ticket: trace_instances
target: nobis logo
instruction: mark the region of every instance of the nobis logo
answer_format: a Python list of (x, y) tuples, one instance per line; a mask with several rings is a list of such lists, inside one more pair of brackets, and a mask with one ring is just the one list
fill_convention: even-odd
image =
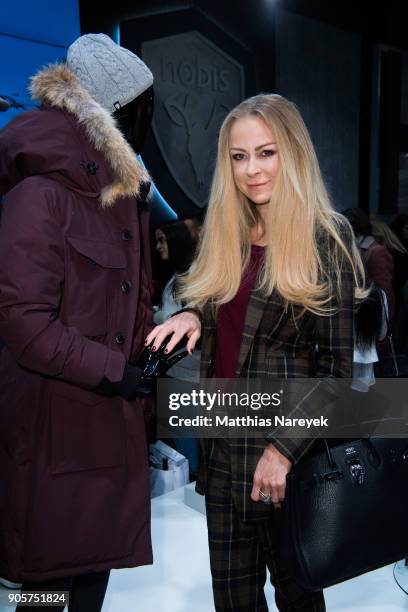
[(142, 44), (142, 57), (154, 74), (155, 108), (152, 127), (158, 146), (170, 172), (180, 187), (195, 204), (202, 207), (207, 204), (210, 186), (215, 160), (217, 139), (220, 126), (227, 113), (244, 98), (244, 72), (241, 65), (206, 38), (197, 32), (191, 32), (146, 42)]

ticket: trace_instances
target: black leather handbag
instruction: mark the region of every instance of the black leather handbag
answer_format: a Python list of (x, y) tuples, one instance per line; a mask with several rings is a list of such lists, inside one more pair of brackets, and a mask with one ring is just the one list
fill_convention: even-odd
[(339, 443), (331, 448), (326, 440), (317, 442), (323, 450), (305, 458), (288, 473), (284, 507), (282, 511), (281, 552), (296, 579), (305, 589), (314, 591), (322, 589), (404, 558), (408, 556), (408, 439), (371, 438)]

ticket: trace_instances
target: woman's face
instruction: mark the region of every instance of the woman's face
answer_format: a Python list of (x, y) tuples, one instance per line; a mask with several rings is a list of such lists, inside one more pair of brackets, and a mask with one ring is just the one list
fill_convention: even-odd
[(229, 146), (235, 183), (238, 189), (250, 200), (258, 205), (266, 205), (270, 200), (276, 176), (280, 165), (276, 142), (273, 133), (261, 118), (253, 116), (247, 116), (234, 121), (230, 131)]
[(164, 233), (159, 229), (155, 231), (156, 243), (156, 249), (158, 252), (160, 256), (163, 261), (167, 261), (169, 256), (168, 253), (168, 245), (166, 237)]

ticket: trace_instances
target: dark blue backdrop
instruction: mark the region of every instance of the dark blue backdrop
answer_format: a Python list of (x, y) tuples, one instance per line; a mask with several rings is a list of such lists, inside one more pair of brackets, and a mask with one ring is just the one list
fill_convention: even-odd
[[(13, 0), (2, 4), (0, 19), (0, 95), (13, 97), (17, 103), (30, 108), (30, 99), (27, 90), (28, 78), (44, 65), (66, 58), (66, 50), (73, 40), (80, 35), (79, 8), (77, 0), (65, 0), (61, 2), (56, 2), (52, 0)], [(21, 110), (13, 109), (0, 114), (0, 128)]]

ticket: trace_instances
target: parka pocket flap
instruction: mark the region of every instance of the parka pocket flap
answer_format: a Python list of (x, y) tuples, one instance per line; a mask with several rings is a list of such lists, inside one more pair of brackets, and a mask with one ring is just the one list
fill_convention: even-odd
[(57, 474), (122, 465), (124, 461), (124, 421), (121, 399), (117, 397), (113, 398), (107, 398), (92, 391), (64, 381), (50, 379), (48, 383), (51, 421), (51, 474)]
[(122, 269), (126, 267), (126, 259), (125, 255), (119, 246), (104, 242), (96, 242), (83, 238), (67, 236), (67, 240), (74, 250), (91, 261), (105, 268), (113, 268)]

